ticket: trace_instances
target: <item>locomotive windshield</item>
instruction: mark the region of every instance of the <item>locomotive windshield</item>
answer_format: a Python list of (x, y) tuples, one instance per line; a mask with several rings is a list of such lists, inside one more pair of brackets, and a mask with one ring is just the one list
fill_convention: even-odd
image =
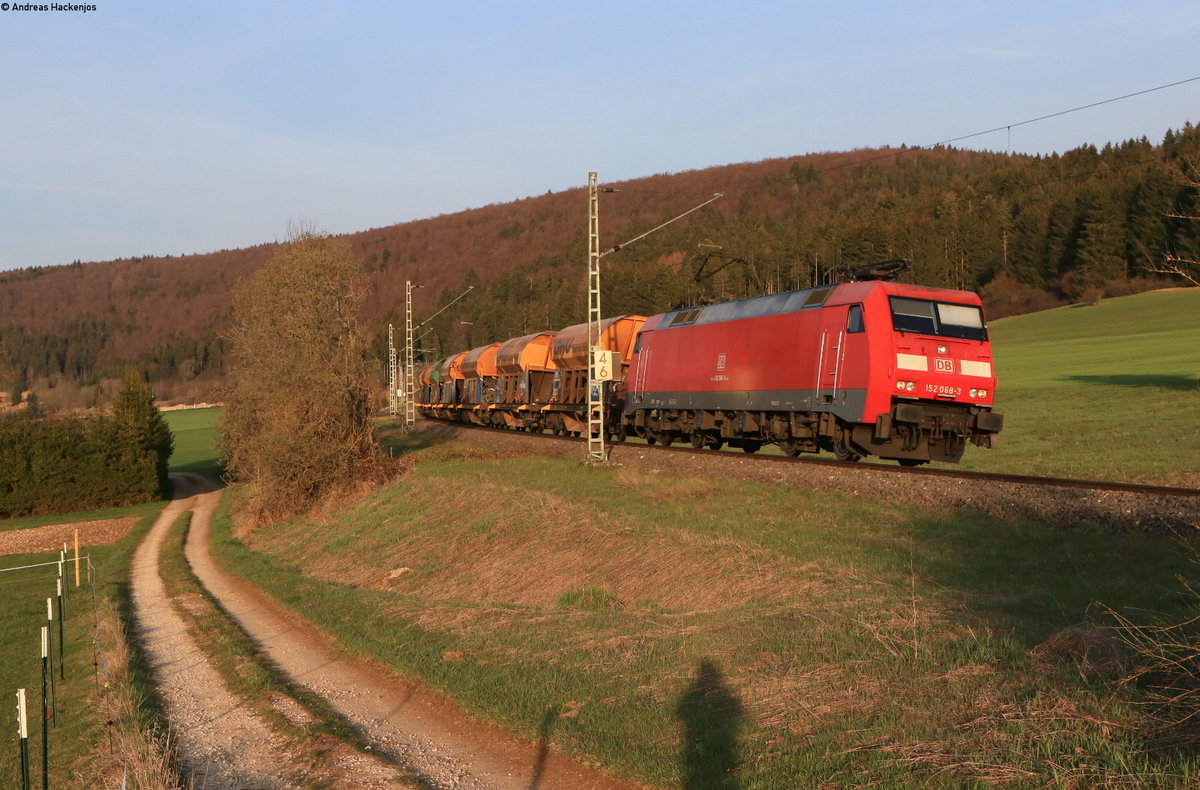
[(987, 341), (987, 334), (981, 309), (976, 306), (936, 302), (892, 296), (890, 300), (893, 318), (893, 326), (896, 331), (935, 335), (963, 339)]

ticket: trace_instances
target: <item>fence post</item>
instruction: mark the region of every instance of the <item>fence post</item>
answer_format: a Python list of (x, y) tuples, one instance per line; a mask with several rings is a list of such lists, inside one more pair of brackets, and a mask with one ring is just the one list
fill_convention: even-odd
[(60, 671), (60, 679), (65, 680), (65, 616), (63, 586), (63, 580), (61, 576), (57, 581), (58, 595), (58, 611), (60, 659), (59, 665)]
[(19, 739), (21, 775), (21, 790), (30, 790), (28, 742), (26, 703), (26, 690), (22, 688), (17, 690), (18, 731)]
[(75, 581), (75, 587), (78, 588), (80, 584), (79, 532), (77, 528), (74, 532), (74, 545), (75, 555), (74, 559)]
[(55, 718), (54, 714), (57, 712), (57, 695), (56, 682), (53, 670), (53, 617), (52, 598), (46, 598), (47, 620), (46, 630), (47, 638), (47, 656), (49, 667), (50, 688), (51, 692), (50, 714), (51, 718)]
[(48, 663), (51, 659), (50, 640), (50, 630), (48, 626), (43, 626), (41, 630), (42, 684), (42, 764), (43, 789), (48, 786), (48, 772), (49, 754), (48, 731), (49, 710), (47, 690), (47, 679), (53, 680), (52, 669), (48, 668)]

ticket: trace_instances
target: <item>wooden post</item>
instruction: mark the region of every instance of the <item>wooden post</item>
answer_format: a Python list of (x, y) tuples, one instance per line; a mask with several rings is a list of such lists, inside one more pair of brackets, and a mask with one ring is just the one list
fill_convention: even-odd
[(79, 532), (77, 528), (74, 532), (74, 543), (75, 555), (74, 559), (75, 575), (75, 587), (80, 587), (80, 571), (79, 538)]

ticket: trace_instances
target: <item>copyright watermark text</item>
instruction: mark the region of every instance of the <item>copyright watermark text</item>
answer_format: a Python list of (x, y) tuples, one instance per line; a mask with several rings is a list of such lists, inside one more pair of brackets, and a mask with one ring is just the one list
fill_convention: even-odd
[(93, 4), (71, 3), (38, 3), (2, 2), (0, 6), (0, 12), (64, 12), (85, 13), (97, 11), (97, 5)]

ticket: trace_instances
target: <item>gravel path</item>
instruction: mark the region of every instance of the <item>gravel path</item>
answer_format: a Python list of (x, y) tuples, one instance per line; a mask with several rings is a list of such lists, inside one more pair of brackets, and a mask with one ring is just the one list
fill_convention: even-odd
[(178, 745), (186, 772), (202, 790), (242, 790), (246, 788), (289, 788), (294, 786), (279, 778), (278, 766), (292, 762), (277, 736), (262, 720), (243, 707), (242, 701), (230, 692), (188, 633), (184, 622), (171, 606), (158, 570), (160, 550), (172, 523), (194, 504), (194, 499), (177, 499), (166, 507), (134, 555), (130, 581), (137, 636), (143, 647), (157, 687), (165, 703), (174, 741)]

